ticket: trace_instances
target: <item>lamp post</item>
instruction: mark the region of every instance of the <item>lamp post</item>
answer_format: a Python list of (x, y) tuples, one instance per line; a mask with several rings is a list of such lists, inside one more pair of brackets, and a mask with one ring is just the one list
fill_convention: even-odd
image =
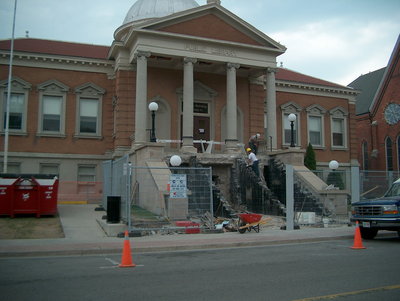
[(288, 119), (290, 123), (291, 131), (291, 140), (290, 147), (295, 147), (294, 138), (294, 123), (296, 120), (296, 115), (292, 113), (290, 115), (289, 113)]
[(329, 168), (333, 171), (334, 171), (339, 167), (339, 163), (335, 160), (331, 160), (329, 163)]
[(155, 113), (158, 109), (158, 104), (155, 102), (151, 102), (148, 107), (152, 114), (152, 124), (150, 138), (150, 142), (156, 142), (155, 127)]
[(172, 155), (170, 159), (170, 163), (173, 167), (177, 167), (181, 165), (180, 164), (182, 163), (182, 161), (181, 157), (177, 155), (173, 155), (173, 157)]

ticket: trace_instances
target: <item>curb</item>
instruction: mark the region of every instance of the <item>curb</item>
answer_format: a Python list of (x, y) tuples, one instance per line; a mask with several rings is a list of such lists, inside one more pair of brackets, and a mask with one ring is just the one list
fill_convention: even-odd
[[(217, 243), (195, 244), (183, 244), (164, 246), (155, 246), (131, 247), (132, 253), (168, 252), (175, 251), (186, 251), (195, 250), (214, 249), (235, 248), (250, 247), (265, 246), (285, 244), (291, 244), (304, 243), (328, 241), (347, 239), (352, 239), (353, 235), (341, 235), (343, 236), (307, 238), (296, 239), (268, 240), (260, 240), (241, 242), (229, 242), (225, 243), (220, 241)], [(122, 242), (120, 247), (103, 248), (100, 246), (96, 248), (61, 250), (54, 250), (22, 251), (12, 252), (8, 251), (4, 252), (0, 252), (0, 258), (25, 257), (65, 256), (76, 256), (95, 255), (118, 254), (122, 254)]]

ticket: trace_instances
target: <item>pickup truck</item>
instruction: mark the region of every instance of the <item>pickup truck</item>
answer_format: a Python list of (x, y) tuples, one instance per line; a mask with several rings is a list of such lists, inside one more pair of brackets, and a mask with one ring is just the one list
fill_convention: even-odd
[(392, 185), (383, 197), (371, 200), (357, 202), (352, 204), (352, 212), (351, 221), (354, 222), (358, 221), (362, 238), (367, 239), (373, 239), (377, 234), (379, 230), (397, 231), (400, 238), (400, 179), (397, 179)]

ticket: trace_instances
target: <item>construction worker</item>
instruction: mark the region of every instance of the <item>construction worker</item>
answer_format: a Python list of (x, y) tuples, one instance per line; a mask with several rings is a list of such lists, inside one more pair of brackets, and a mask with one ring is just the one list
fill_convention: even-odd
[(255, 154), (251, 148), (247, 148), (246, 151), (248, 155), (248, 161), (247, 159), (248, 166), (252, 166), (251, 167), (254, 172), (258, 177), (260, 176), (259, 171), (259, 162)]
[(250, 137), (249, 142), (248, 141), (249, 146), (253, 151), (255, 155), (257, 155), (259, 143), (258, 139), (259, 139), (261, 135), (258, 133)]

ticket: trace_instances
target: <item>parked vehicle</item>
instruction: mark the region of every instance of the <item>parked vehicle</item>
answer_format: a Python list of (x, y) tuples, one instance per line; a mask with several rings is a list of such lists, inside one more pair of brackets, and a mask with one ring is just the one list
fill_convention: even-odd
[(352, 204), (352, 214), (351, 221), (354, 222), (358, 221), (362, 238), (367, 239), (373, 239), (377, 234), (379, 230), (397, 231), (400, 238), (400, 178), (395, 181), (383, 197), (371, 200), (357, 202)]

